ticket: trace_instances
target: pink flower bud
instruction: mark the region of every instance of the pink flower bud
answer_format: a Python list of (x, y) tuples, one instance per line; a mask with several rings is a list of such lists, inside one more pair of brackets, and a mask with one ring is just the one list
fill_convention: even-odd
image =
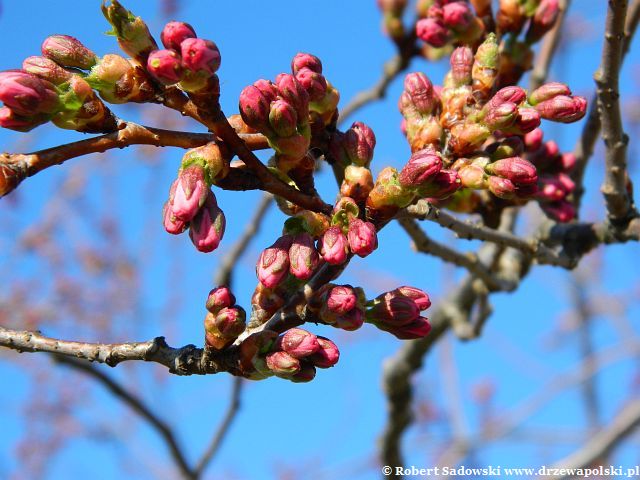
[(17, 114), (8, 107), (0, 107), (0, 127), (22, 132), (27, 132), (48, 121), (49, 121), (49, 116), (45, 114), (40, 114), (33, 116), (22, 116)]
[(571, 172), (575, 166), (577, 161), (577, 160), (574, 154), (570, 152), (568, 152), (561, 155), (561, 168), (566, 172)]
[(219, 246), (224, 234), (226, 223), (225, 217), (223, 212), (217, 205), (213, 193), (208, 189), (208, 195), (204, 205), (190, 223), (190, 237), (194, 245), (198, 251), (206, 253), (213, 251)]
[(303, 361), (304, 362), (300, 362), (300, 371), (291, 376), (287, 379), (295, 383), (306, 383), (311, 381), (315, 378), (316, 374), (316, 370), (315, 366), (311, 363)]
[(442, 168), (442, 160), (436, 151), (431, 148), (426, 148), (413, 153), (408, 161), (399, 174), (399, 180), (402, 185), (408, 187), (415, 187), (431, 181)]
[(276, 286), (285, 278), (289, 271), (290, 262), (289, 259), (289, 252), (292, 242), (292, 237), (288, 235), (284, 235), (277, 240), (273, 245), (262, 252), (257, 264), (257, 275), (260, 282), (267, 288), (272, 288)]
[(508, 179), (495, 176), (489, 176), (487, 180), (488, 188), (494, 195), (500, 198), (505, 199), (511, 199), (515, 196), (516, 192), (516, 186)]
[(55, 85), (59, 85), (70, 80), (73, 74), (62, 67), (52, 60), (41, 56), (31, 56), (24, 60), (22, 66), (25, 71), (50, 82)]
[(526, 185), (536, 183), (538, 178), (536, 167), (528, 161), (519, 157), (512, 157), (510, 158), (502, 159), (487, 165), (485, 169), (489, 174), (498, 176), (509, 180), (515, 185)]
[(344, 197), (350, 197), (354, 199), (358, 202), (364, 202), (374, 186), (373, 178), (370, 169), (364, 166), (348, 165), (344, 171), (344, 178), (340, 188), (340, 194)]
[(431, 181), (421, 187), (418, 191), (419, 195), (425, 198), (445, 199), (457, 191), (462, 186), (458, 173), (452, 170), (444, 169), (435, 174)]
[(518, 86), (509, 86), (501, 89), (497, 91), (488, 103), (492, 107), (496, 107), (504, 103), (514, 103), (518, 105), (524, 101), (527, 97), (525, 90)]
[(275, 100), (275, 96), (272, 98), (264, 93), (266, 92), (258, 86), (252, 85), (243, 89), (240, 95), (239, 104), (239, 110), (243, 121), (249, 126), (262, 131), (265, 128), (269, 128), (269, 121), (270, 105), (271, 101)]
[(474, 18), (474, 15), (468, 3), (461, 1), (455, 1), (443, 5), (442, 10), (443, 14), (442, 19), (444, 25), (456, 31), (463, 31), (469, 27)]
[(557, 202), (566, 198), (567, 194), (563, 184), (560, 182), (556, 176), (541, 176), (539, 184), (539, 188), (537, 194), (538, 199), (548, 202)]
[(295, 110), (286, 100), (277, 100), (271, 103), (269, 114), (269, 123), (277, 135), (281, 137), (290, 137), (296, 133), (297, 123), (297, 115)]
[(380, 328), (394, 335), (399, 339), (404, 340), (416, 339), (425, 337), (431, 330), (431, 326), (427, 318), (423, 317), (418, 317), (417, 319), (407, 324), (390, 328)]
[(449, 31), (441, 20), (433, 18), (425, 18), (419, 20), (416, 24), (416, 33), (419, 38), (434, 47), (438, 48), (442, 47), (447, 43)]
[(219, 310), (215, 316), (215, 326), (222, 337), (226, 339), (235, 339), (243, 332), (246, 326), (246, 313), (242, 307), (237, 306), (233, 307), (224, 307)]
[(82, 44), (79, 40), (71, 36), (65, 35), (54, 35), (47, 38), (43, 43), (41, 48), (43, 56), (52, 60), (62, 66), (69, 67), (73, 67), (87, 70), (94, 66), (97, 60), (96, 55)]
[(524, 136), (524, 141), (526, 150), (531, 152), (539, 149), (542, 144), (544, 133), (540, 128), (536, 128)]
[(236, 303), (235, 297), (232, 293), (228, 287), (216, 287), (210, 291), (206, 303), (206, 309), (212, 313), (216, 313), (223, 308), (230, 307)]
[(359, 308), (354, 308), (346, 314), (342, 315), (337, 315), (331, 325), (337, 328), (348, 331), (354, 331), (360, 328), (364, 323), (364, 319), (365, 319), (363, 311)]
[(542, 102), (553, 98), (560, 95), (565, 96), (571, 96), (571, 91), (567, 85), (559, 82), (550, 82), (539, 87), (530, 94), (528, 100), (530, 104), (534, 106)]
[(515, 103), (505, 102), (495, 107), (491, 108), (483, 120), (483, 124), (493, 131), (507, 128), (514, 124), (518, 113), (518, 108)]
[(565, 223), (570, 221), (576, 218), (576, 212), (574, 207), (572, 203), (565, 201), (559, 201), (561, 202), (550, 203), (546, 203), (541, 206), (543, 210), (548, 216), (556, 221), (561, 223)]
[[(176, 218), (172, 211), (170, 203), (166, 202), (163, 207), (163, 224), (166, 231), (171, 234), (176, 235), (183, 233), (188, 227), (188, 222), (183, 221)], [(174, 186), (177, 181), (174, 182)]]
[(221, 61), (221, 56), (217, 46), (213, 41), (195, 38), (187, 38), (181, 42), (181, 55), (184, 68), (194, 72), (204, 72), (209, 75), (213, 75), (219, 69)]
[(54, 86), (49, 82), (29, 73), (19, 70), (8, 71), (0, 72), (0, 100), (16, 114), (23, 116), (32, 116), (41, 113), (53, 113), (58, 107), (60, 103)]
[(407, 286), (403, 286), (396, 289), (399, 293), (413, 300), (418, 307), (421, 312), (427, 309), (431, 306), (430, 298), (428, 294), (422, 290), (414, 287)]
[(382, 294), (367, 304), (366, 317), (367, 321), (376, 324), (391, 326), (397, 326), (406, 324), (411, 322), (418, 318), (420, 314), (420, 309), (413, 299), (404, 295), (397, 290)]
[(183, 70), (180, 56), (173, 50), (163, 49), (165, 50), (156, 50), (150, 53), (147, 62), (147, 71), (155, 78), (163, 84), (170, 85), (177, 83), (183, 78)]
[(299, 359), (309, 356), (319, 351), (321, 347), (315, 335), (305, 330), (298, 328), (292, 328), (285, 332), (283, 336), (278, 339), (277, 347), (286, 352), (293, 357)]
[(319, 58), (311, 54), (305, 53), (299, 53), (294, 56), (291, 65), (292, 71), (295, 76), (300, 70), (306, 68), (321, 75), (322, 71), (322, 64)]
[(276, 77), (276, 85), (278, 93), (282, 99), (286, 100), (295, 109), (298, 116), (298, 122), (304, 122), (307, 120), (309, 112), (309, 95), (300, 83), (293, 75), (287, 74), (281, 74)]
[(558, 0), (541, 0), (531, 21), (530, 27), (526, 36), (526, 40), (531, 43), (538, 40), (553, 27), (558, 17), (560, 9)]
[(307, 279), (313, 274), (319, 263), (319, 255), (315, 248), (313, 239), (308, 233), (304, 232), (294, 236), (289, 251), (289, 259), (290, 263), (289, 268), (290, 273), (299, 279), (303, 280)]
[(471, 76), (472, 68), (474, 61), (474, 56), (472, 51), (469, 47), (463, 46), (455, 49), (452, 53), (450, 58), (451, 72), (454, 82), (456, 86), (469, 85), (472, 79)]
[(308, 93), (310, 101), (320, 101), (325, 95), (327, 91), (327, 82), (324, 76), (320, 73), (318, 73), (308, 68), (302, 68), (295, 75), (295, 77), (306, 91)]
[(350, 128), (345, 132), (344, 141), (344, 146), (348, 159), (353, 163), (360, 166), (368, 166), (372, 159), (376, 142), (375, 134), (367, 125), (361, 122), (354, 122)]
[(329, 368), (334, 366), (339, 360), (340, 353), (334, 342), (322, 336), (318, 336), (317, 340), (320, 346), (319, 350), (308, 357), (307, 360), (311, 362), (318, 368)]
[[(404, 83), (404, 93), (406, 93), (406, 98), (409, 103), (416, 111), (422, 115), (430, 114), (436, 106), (438, 100), (434, 92), (433, 85), (427, 76), (420, 72), (408, 74), (405, 78)], [(401, 111), (403, 110), (402, 105), (401, 106)]]
[(571, 123), (579, 120), (586, 114), (587, 100), (583, 97), (577, 96), (571, 97), (562, 95), (558, 95), (550, 99), (537, 104), (535, 107), (541, 117), (545, 119), (563, 123)]
[(340, 227), (336, 225), (329, 228), (323, 235), (321, 241), (321, 255), (326, 262), (333, 265), (343, 264), (347, 257), (348, 249), (348, 242)]
[(366, 257), (376, 249), (378, 245), (376, 229), (372, 223), (363, 221), (359, 219), (355, 219), (349, 223), (348, 238), (349, 245), (351, 252), (361, 257)]
[(209, 193), (209, 188), (205, 181), (204, 170), (200, 165), (195, 164), (181, 170), (179, 174), (172, 206), (172, 211), (176, 218), (185, 221), (190, 221), (204, 204), (208, 197)]
[(172, 21), (165, 25), (161, 33), (161, 41), (165, 48), (177, 51), (181, 51), (181, 43), (186, 39), (191, 38), (195, 38), (196, 34), (193, 28), (188, 24), (184, 22)]
[(517, 115), (514, 126), (520, 134), (524, 134), (532, 131), (540, 125), (541, 121), (540, 114), (533, 108), (518, 107)]
[(576, 187), (574, 181), (567, 174), (563, 173), (558, 173), (557, 178), (559, 182), (567, 193), (568, 194), (572, 193), (574, 192)]
[(271, 353), (266, 356), (266, 364), (269, 370), (273, 372), (275, 375), (288, 377), (294, 375), (300, 371), (301, 367), (299, 360), (283, 351), (279, 351), (277, 352)]
[(339, 315), (343, 315), (346, 314), (356, 307), (357, 301), (357, 297), (353, 288), (349, 285), (342, 286), (336, 286), (330, 289), (326, 297), (327, 307), (330, 311)]

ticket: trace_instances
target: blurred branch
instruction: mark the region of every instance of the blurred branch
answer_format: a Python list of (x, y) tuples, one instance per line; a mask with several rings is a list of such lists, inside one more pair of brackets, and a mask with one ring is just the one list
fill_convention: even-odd
[(195, 469), (195, 473), (199, 478), (216, 455), (230, 427), (240, 408), (240, 396), (244, 380), (240, 377), (233, 378), (233, 384), (229, 406), (219, 427), (212, 439), (210, 444), (198, 462)]
[[(553, 468), (568, 470), (582, 468), (588, 468), (600, 459), (606, 456), (622, 441), (636, 430), (640, 425), (640, 400), (635, 400), (625, 405), (622, 409), (610, 423), (596, 434), (580, 449), (556, 463)], [(562, 479), (573, 478), (568, 472), (563, 472), (563, 474), (553, 477), (558, 480)]]
[(535, 64), (530, 76), (529, 89), (532, 91), (540, 87), (546, 81), (552, 61), (560, 43), (562, 32), (567, 11), (570, 5), (570, 0), (559, 0), (559, 13), (555, 24), (551, 31), (547, 33), (537, 54)]
[(131, 392), (93, 365), (76, 359), (54, 354), (53, 358), (55, 362), (70, 367), (91, 377), (110, 391), (115, 396), (130, 408), (144, 420), (159, 434), (166, 444), (171, 454), (183, 477), (187, 479), (195, 479), (199, 478), (199, 472), (192, 470), (188, 463), (185, 455), (180, 447), (172, 430), (160, 417), (153, 413), (149, 406)]

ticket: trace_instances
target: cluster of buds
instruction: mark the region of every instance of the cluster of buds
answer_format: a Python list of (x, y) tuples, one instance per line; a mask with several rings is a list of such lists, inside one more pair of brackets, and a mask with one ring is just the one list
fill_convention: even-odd
[(496, 26), (501, 33), (510, 33), (514, 37), (519, 36), (524, 31), (524, 41), (530, 44), (537, 42), (553, 27), (557, 19), (560, 9), (558, 0), (499, 0), (499, 8), (496, 14)]
[(395, 41), (399, 41), (404, 38), (405, 30), (402, 18), (408, 3), (408, 0), (377, 0), (377, 4), (383, 15), (382, 25), (385, 33)]
[(439, 49), (449, 45), (474, 44), (481, 38), (485, 31), (484, 25), (481, 19), (477, 16), (468, 0), (451, 1), (447, 0), (423, 0), (418, 2), (418, 13), (420, 17), (416, 24), (416, 36), (433, 48)]
[(246, 325), (246, 313), (242, 307), (235, 305), (236, 301), (235, 297), (227, 287), (217, 287), (210, 291), (206, 303), (207, 313), (204, 320), (205, 334), (205, 346), (210, 349), (217, 350), (221, 350), (232, 344), (245, 329)]
[(309, 308), (316, 313), (317, 317), (323, 322), (334, 327), (349, 331), (353, 331), (358, 329), (364, 324), (364, 308), (366, 300), (364, 292), (361, 288), (355, 288), (350, 285), (335, 285), (330, 283), (323, 286), (318, 292), (315, 297), (309, 304)]
[(319, 242), (320, 250), (323, 260), (332, 265), (338, 265), (344, 263), (348, 257), (349, 253), (362, 257), (366, 257), (376, 249), (378, 245), (376, 228), (372, 223), (359, 218), (360, 209), (354, 199), (347, 197), (342, 197), (334, 207), (331, 225), (323, 234)]
[(180, 234), (188, 228), (191, 240), (198, 251), (205, 252), (211, 252), (217, 248), (224, 234), (225, 226), (225, 218), (224, 214), (217, 204), (216, 198), (210, 187), (215, 181), (224, 177), (228, 173), (229, 163), (223, 156), (216, 143), (212, 142), (203, 146), (189, 150), (184, 155), (177, 179), (172, 183), (169, 194), (169, 199), (165, 204), (163, 210), (163, 221), (166, 231), (171, 234)]
[(421, 316), (420, 312), (429, 308), (431, 304), (429, 297), (424, 291), (413, 287), (404, 286), (382, 294), (366, 303), (365, 321), (374, 325), (381, 330), (388, 332), (400, 339), (414, 339), (426, 336), (431, 331), (431, 326), (427, 318)]
[(291, 70), (293, 75), (307, 93), (309, 97), (309, 106), (310, 118), (312, 125), (318, 118), (320, 124), (323, 126), (334, 124), (337, 119), (337, 106), (340, 98), (339, 93), (331, 84), (322, 73), (323, 68), (320, 59), (313, 55), (306, 53), (298, 53), (293, 58), (291, 64)]
[(310, 382), (315, 377), (317, 368), (331, 368), (338, 362), (340, 354), (336, 344), (324, 337), (315, 335), (303, 329), (293, 328), (278, 336), (272, 331), (265, 331), (250, 336), (242, 343), (240, 355), (241, 361), (245, 375), (253, 379), (263, 379), (274, 375), (298, 383)]
[(221, 59), (220, 51), (213, 41), (197, 38), (195, 31), (188, 23), (173, 21), (166, 24), (161, 33), (161, 41), (166, 49), (155, 49), (149, 53), (146, 64), (147, 70), (156, 80), (165, 85), (173, 85), (178, 84), (182, 90), (192, 93), (211, 92), (218, 93), (218, 80), (215, 74), (220, 67)]
[(286, 280), (289, 274), (302, 281), (310, 278), (319, 265), (320, 258), (312, 236), (305, 231), (294, 234), (286, 234), (277, 239), (274, 244), (263, 251), (260, 256), (256, 268), (257, 278), (263, 286), (272, 289)]

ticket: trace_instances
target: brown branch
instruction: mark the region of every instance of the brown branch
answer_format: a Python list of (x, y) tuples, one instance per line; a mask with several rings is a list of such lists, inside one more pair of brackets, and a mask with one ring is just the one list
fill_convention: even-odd
[(152, 427), (160, 436), (166, 444), (182, 476), (187, 479), (196, 479), (200, 476), (198, 471), (191, 468), (183, 451), (179, 445), (175, 434), (167, 423), (161, 418), (153, 412), (151, 408), (147, 405), (142, 400), (99, 369), (94, 365), (71, 358), (60, 355), (53, 355), (54, 361), (72, 368), (89, 376), (101, 384), (126, 405), (129, 407)]
[(195, 473), (197, 477), (201, 477), (207, 467), (212, 461), (219, 449), (230, 428), (233, 421), (236, 417), (240, 407), (240, 400), (241, 392), (244, 381), (240, 376), (233, 379), (233, 384), (230, 402), (224, 417), (210, 444), (199, 461), (195, 469)]
[(637, 215), (627, 192), (627, 160), (626, 156), (628, 137), (623, 130), (622, 119), (619, 98), (619, 74), (622, 63), (622, 52), (624, 41), (624, 30), (627, 5), (627, 0), (610, 0), (608, 4), (602, 60), (600, 67), (594, 76), (597, 85), (598, 107), (602, 129), (602, 136), (606, 146), (605, 161), (605, 178), (601, 188), (605, 200), (608, 217), (614, 224), (622, 224), (628, 220), (630, 216)]
[(551, 63), (560, 43), (564, 21), (566, 17), (566, 13), (569, 7), (570, 0), (561, 0), (559, 3), (559, 10), (558, 17), (554, 26), (545, 36), (539, 51), (536, 56), (535, 64), (530, 76), (529, 89), (532, 91), (540, 87), (546, 81)]
[(551, 478), (559, 480), (573, 477), (569, 470), (581, 468), (587, 468), (592, 465), (600, 459), (608, 455), (619, 444), (637, 429), (640, 425), (640, 400), (634, 400), (623, 407), (621, 410), (609, 424), (592, 437), (583, 447), (556, 463), (553, 468), (566, 470)]

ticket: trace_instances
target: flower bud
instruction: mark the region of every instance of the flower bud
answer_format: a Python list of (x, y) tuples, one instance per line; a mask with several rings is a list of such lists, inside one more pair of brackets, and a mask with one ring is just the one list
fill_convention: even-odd
[(341, 329), (347, 331), (354, 331), (360, 328), (364, 323), (364, 315), (363, 311), (359, 308), (354, 308), (346, 314), (342, 315), (337, 315), (334, 320), (331, 324), (333, 327)]
[(197, 166), (203, 169), (205, 185), (223, 178), (228, 174), (229, 168), (229, 160), (225, 158), (219, 146), (214, 142), (210, 142), (204, 145), (187, 150), (184, 154), (181, 162), (183, 169), (192, 166)]
[(66, 70), (51, 59), (41, 56), (31, 56), (24, 60), (22, 67), (26, 72), (36, 75), (40, 78), (48, 81), (55, 85), (59, 85), (68, 81), (72, 78), (72, 73)]
[(357, 297), (353, 288), (349, 285), (344, 285), (342, 286), (336, 286), (331, 288), (327, 293), (326, 303), (327, 307), (330, 311), (339, 315), (343, 315), (349, 312), (356, 307), (357, 301)]
[(421, 186), (418, 190), (418, 194), (423, 198), (445, 199), (457, 191), (461, 186), (461, 182), (457, 172), (453, 171), (454, 170), (443, 169), (436, 174), (430, 182)]
[(571, 172), (575, 166), (577, 162), (577, 160), (574, 154), (570, 152), (568, 152), (561, 155), (561, 167), (563, 171), (567, 172)]
[(189, 38), (195, 38), (196, 34), (192, 26), (184, 22), (172, 21), (165, 25), (161, 33), (161, 41), (165, 48), (177, 51), (181, 50), (180, 46), (183, 41)]
[(290, 137), (296, 133), (297, 125), (297, 115), (295, 110), (289, 103), (284, 100), (279, 99), (271, 103), (269, 114), (269, 122), (276, 135), (283, 137)]
[(475, 151), (491, 134), (491, 132), (487, 126), (477, 123), (462, 122), (453, 126), (450, 131), (451, 136), (449, 142), (449, 147), (459, 156)]
[(178, 176), (178, 181), (172, 206), (172, 211), (176, 218), (185, 221), (190, 221), (204, 204), (208, 197), (209, 193), (209, 189), (205, 179), (205, 172), (201, 165), (193, 164), (185, 168), (181, 169)]
[[(165, 229), (169, 234), (176, 235), (183, 233), (188, 227), (188, 222), (183, 221), (176, 218), (172, 211), (171, 207), (170, 202), (166, 202), (163, 207), (163, 224)], [(176, 184), (177, 180), (173, 183)], [(176, 187), (171, 187), (174, 189)]]
[(180, 51), (184, 68), (189, 70), (194, 73), (201, 72), (209, 76), (213, 75), (220, 68), (221, 58), (220, 52), (217, 46), (213, 41), (195, 38), (185, 38), (180, 45)]
[(236, 303), (235, 297), (232, 293), (229, 288), (224, 286), (222, 287), (217, 287), (211, 290), (206, 301), (206, 309), (212, 313), (216, 313), (223, 308), (230, 307)]
[(48, 122), (50, 118), (49, 115), (43, 114), (38, 114), (34, 116), (23, 116), (16, 114), (13, 110), (5, 106), (0, 108), (0, 128), (5, 128), (21, 132), (27, 132), (44, 123)]
[(300, 280), (308, 279), (314, 272), (318, 265), (319, 261), (319, 255), (315, 248), (313, 239), (308, 233), (304, 232), (294, 236), (289, 251), (289, 259), (290, 263), (289, 268), (290, 273)]
[(90, 74), (87, 79), (91, 84), (95, 83), (95, 87), (102, 92), (105, 84), (113, 86), (126, 74), (134, 68), (129, 61), (120, 55), (112, 54), (108, 54), (99, 59), (98, 63), (93, 67)]
[(533, 108), (518, 107), (518, 110), (516, 119), (512, 129), (515, 129), (517, 134), (525, 134), (534, 130), (540, 125), (541, 121), (540, 114)]
[(519, 33), (527, 19), (526, 13), (523, 4), (520, 0), (499, 0), (499, 8), (496, 17), (496, 21), (500, 30), (504, 32), (510, 32)]
[(490, 33), (476, 51), (474, 64), (472, 70), (472, 75), (473, 81), (472, 86), (474, 94), (482, 98), (487, 98), (492, 90), (498, 74), (499, 62), (499, 50), (497, 40), (494, 33)]
[[(8, 164), (0, 164), (0, 198), (8, 194), (16, 188), (25, 177), (26, 173), (20, 169)], [(5, 106), (0, 109), (0, 126), (2, 126), (3, 110), (7, 109)]]
[(276, 77), (276, 85), (278, 94), (294, 108), (298, 116), (298, 121), (305, 124), (308, 120), (309, 110), (309, 96), (306, 91), (294, 76), (289, 74), (281, 74)]
[(431, 306), (430, 298), (428, 294), (422, 290), (414, 287), (407, 286), (403, 286), (396, 289), (396, 291), (405, 296), (413, 300), (418, 307), (421, 312), (427, 309)]
[(474, 58), (472, 50), (469, 47), (463, 46), (455, 49), (452, 53), (450, 59), (451, 73), (455, 86), (470, 85), (472, 80), (471, 75)]
[(467, 188), (476, 189), (481, 189), (485, 188), (485, 174), (484, 170), (481, 166), (474, 164), (469, 164), (462, 167), (458, 170), (458, 175), (460, 179), (462, 186)]
[(404, 115), (406, 108), (412, 107), (421, 115), (426, 115), (431, 113), (436, 107), (438, 100), (435, 94), (432, 83), (427, 76), (420, 72), (409, 73), (405, 78), (403, 96), (400, 101), (400, 109)]
[(281, 349), (293, 357), (299, 359), (312, 355), (320, 350), (320, 345), (316, 336), (308, 331), (298, 328), (293, 328), (286, 331), (283, 336), (278, 339), (277, 348)]
[(322, 64), (319, 58), (311, 54), (305, 53), (299, 53), (294, 56), (291, 64), (291, 68), (294, 75), (296, 75), (301, 70), (306, 68), (321, 75), (322, 71)]
[(246, 326), (246, 313), (242, 307), (236, 306), (234, 307), (224, 307), (219, 310), (215, 316), (215, 326), (223, 338), (235, 340), (244, 330)]
[(394, 214), (398, 209), (406, 206), (411, 202), (415, 195), (413, 189), (405, 187), (400, 183), (397, 170), (392, 167), (385, 167), (379, 174), (377, 178), (373, 189), (367, 198), (366, 205), (369, 210), (388, 210), (388, 213)]
[(87, 70), (94, 66), (97, 60), (97, 56), (77, 39), (71, 36), (65, 35), (54, 35), (47, 38), (43, 43), (41, 48), (43, 56), (52, 60), (58, 64), (65, 67), (72, 67)]
[(541, 0), (531, 20), (530, 26), (526, 36), (526, 41), (532, 43), (542, 38), (543, 35), (553, 27), (558, 17), (560, 11), (559, 2), (558, 0)]
[(142, 64), (146, 64), (146, 58), (153, 50), (157, 50), (158, 46), (151, 35), (147, 26), (141, 17), (137, 17), (130, 11), (125, 8), (116, 0), (103, 1), (102, 8), (103, 14), (107, 20), (113, 27), (113, 32), (117, 37), (119, 46), (124, 52), (137, 60)]
[(487, 180), (488, 189), (496, 196), (503, 199), (511, 199), (515, 196), (516, 192), (516, 186), (508, 179), (495, 176), (489, 176)]
[(552, 82), (542, 85), (531, 93), (528, 98), (529, 103), (534, 106), (542, 102), (553, 98), (560, 95), (567, 96), (571, 96), (571, 91), (567, 85), (559, 82)]
[(376, 324), (395, 326), (403, 325), (411, 322), (418, 318), (420, 314), (420, 310), (414, 300), (396, 290), (382, 294), (367, 304), (366, 317), (367, 321)]
[(272, 288), (278, 285), (288, 273), (290, 264), (289, 257), (289, 252), (292, 242), (292, 237), (289, 235), (284, 235), (274, 242), (272, 246), (263, 251), (259, 259), (256, 267), (258, 279), (265, 287)]
[(526, 91), (518, 86), (507, 86), (497, 91), (488, 103), (490, 108), (494, 108), (504, 103), (513, 103), (517, 105), (521, 104), (527, 97)]
[(417, 37), (435, 48), (441, 48), (447, 43), (449, 31), (440, 19), (428, 17), (419, 20), (416, 24), (416, 33)]
[(301, 367), (299, 360), (283, 351), (280, 351), (271, 353), (266, 356), (266, 364), (269, 370), (270, 370), (277, 376), (281, 376), (288, 377), (294, 375), (300, 371)]
[(543, 119), (564, 123), (571, 123), (579, 120), (586, 114), (587, 100), (583, 97), (577, 96), (571, 97), (562, 95), (558, 95), (550, 99), (537, 104), (535, 108)]
[(349, 245), (351, 252), (361, 257), (366, 257), (376, 249), (378, 245), (377, 239), (377, 235), (375, 227), (372, 223), (363, 221), (359, 219), (355, 219), (349, 224), (348, 237)]
[(515, 122), (518, 112), (518, 108), (515, 103), (505, 102), (489, 110), (482, 123), (492, 131), (509, 128)]
[(422, 338), (429, 334), (431, 330), (431, 326), (427, 318), (423, 317), (419, 317), (415, 320), (405, 325), (391, 327), (376, 325), (379, 328), (392, 334), (402, 340), (406, 340)]
[(374, 186), (373, 179), (371, 172), (367, 167), (354, 165), (349, 165), (345, 168), (344, 175), (344, 179), (341, 185), (340, 192), (341, 196), (353, 198), (358, 202), (364, 202)]
[(182, 79), (183, 73), (182, 65), (180, 56), (173, 50), (164, 49), (162, 50), (156, 50), (150, 53), (147, 62), (147, 71), (162, 84), (167, 85), (172, 85), (179, 82)]
[(345, 132), (344, 141), (344, 146), (348, 159), (353, 163), (360, 166), (368, 166), (372, 159), (376, 142), (375, 135), (370, 127), (361, 122), (354, 122), (350, 128)]
[(192, 242), (198, 251), (206, 253), (213, 251), (219, 246), (224, 234), (226, 223), (225, 217), (223, 212), (217, 205), (213, 193), (208, 189), (208, 195), (205, 203), (191, 222), (189, 234)]
[(296, 73), (295, 77), (306, 91), (308, 93), (310, 102), (316, 102), (321, 100), (325, 95), (327, 91), (327, 82), (324, 76), (320, 73), (318, 73), (307, 68), (303, 68)]
[(536, 167), (528, 161), (519, 157), (514, 157), (510, 158), (502, 159), (487, 165), (485, 169), (489, 174), (498, 176), (509, 180), (515, 185), (526, 185), (536, 183), (538, 179)]
[(264, 330), (250, 335), (240, 343), (239, 350), (239, 359), (244, 372), (248, 372), (254, 369), (255, 367), (254, 361), (260, 359), (262, 364), (263, 370), (268, 370), (264, 361), (264, 359), (260, 356), (270, 351), (278, 336), (276, 332), (269, 330)]
[(431, 181), (436, 174), (442, 169), (442, 160), (436, 151), (430, 147), (413, 153), (408, 161), (399, 174), (399, 181), (403, 186), (410, 187), (416, 187)]
[(565, 201), (559, 201), (561, 202), (546, 203), (541, 206), (546, 215), (556, 221), (561, 223), (565, 223), (570, 221), (576, 218), (576, 212), (574, 207), (572, 203)]
[(19, 70), (8, 71), (0, 72), (0, 100), (16, 114), (22, 116), (28, 117), (41, 113), (53, 113), (59, 106), (59, 100), (54, 86), (49, 82), (29, 73)]
[(334, 366), (339, 360), (340, 353), (334, 342), (322, 336), (316, 337), (320, 347), (320, 349), (305, 359), (318, 368), (329, 368)]
[(474, 18), (474, 15), (468, 3), (461, 1), (455, 1), (443, 5), (442, 9), (443, 15), (442, 20), (444, 25), (456, 31), (463, 31), (469, 27)]
[(536, 128), (524, 136), (524, 141), (526, 150), (531, 152), (539, 149), (542, 144), (543, 137), (544, 133), (540, 128)]
[(339, 226), (335, 225), (327, 230), (323, 235), (321, 241), (321, 255), (326, 262), (333, 265), (343, 264), (347, 257), (348, 247), (348, 241)]
[(271, 97), (268, 90), (262, 89), (255, 85), (251, 85), (243, 89), (240, 95), (239, 104), (239, 111), (244, 122), (248, 125), (260, 131), (264, 131), (265, 128), (269, 129), (269, 123), (270, 105), (271, 101), (275, 100), (275, 96)]

